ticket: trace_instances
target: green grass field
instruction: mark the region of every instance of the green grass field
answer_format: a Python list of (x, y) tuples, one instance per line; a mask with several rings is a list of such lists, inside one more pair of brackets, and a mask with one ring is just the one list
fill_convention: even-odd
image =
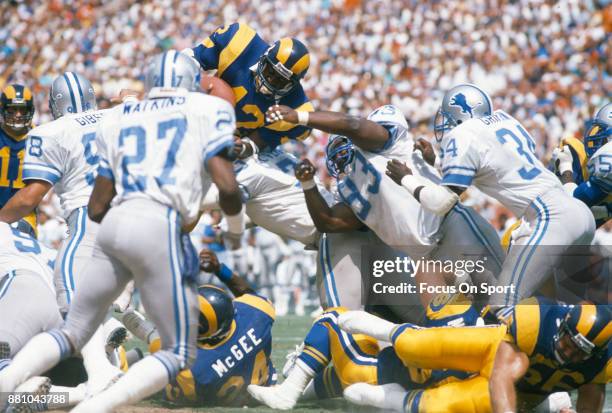
[[(301, 343), (312, 323), (312, 318), (305, 316), (287, 316), (278, 318), (274, 325), (273, 334), (273, 341), (272, 358), (279, 375), (279, 381), (282, 381), (281, 372), (287, 353), (293, 350), (295, 346)], [(139, 413), (150, 412), (159, 413), (169, 411), (177, 413), (198, 412), (224, 413), (251, 412), (271, 412), (275, 410), (263, 407), (249, 408), (229, 408), (225, 407), (209, 408), (170, 408), (160, 400), (151, 400), (141, 403), (137, 406), (121, 409), (120, 413)], [(350, 412), (369, 413), (375, 410), (355, 407), (340, 399), (336, 399), (317, 403), (299, 403), (292, 412), (308, 413), (328, 411), (333, 412)], [(608, 386), (607, 391), (605, 413), (612, 413), (612, 386)], [(133, 345), (137, 343), (133, 342), (128, 344)], [(573, 397), (575, 404), (575, 393)]]

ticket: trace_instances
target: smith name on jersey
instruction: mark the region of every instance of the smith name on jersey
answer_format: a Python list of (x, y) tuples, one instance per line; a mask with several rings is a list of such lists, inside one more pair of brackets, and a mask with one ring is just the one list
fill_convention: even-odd
[[(261, 57), (270, 46), (249, 25), (242, 23), (234, 23), (219, 28), (197, 46), (193, 48), (194, 56), (204, 70), (217, 70), (217, 75), (232, 87), (236, 98), (236, 105), (237, 129), (243, 137), (257, 130), (261, 139), (272, 149), (289, 140), (302, 140), (308, 138), (311, 129), (281, 121), (270, 124), (265, 124), (265, 111), (275, 103), (274, 98), (256, 92), (255, 88), (254, 71)], [(290, 93), (279, 100), (278, 104), (288, 106), (297, 110), (312, 111), (313, 107), (303, 90), (300, 84)]]
[(175, 382), (166, 387), (166, 398), (177, 402), (202, 405), (241, 406), (249, 402), (246, 386), (254, 384), (267, 386), (275, 383), (276, 373), (270, 358), (272, 342), (272, 328), (276, 314), (271, 303), (263, 297), (253, 294), (245, 294), (234, 300), (235, 314), (229, 335), (216, 345), (199, 345), (196, 361), (190, 370), (185, 370), (180, 373)]

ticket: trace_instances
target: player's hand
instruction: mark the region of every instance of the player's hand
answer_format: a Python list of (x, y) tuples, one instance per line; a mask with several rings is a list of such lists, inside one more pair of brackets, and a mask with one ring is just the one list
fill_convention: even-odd
[(431, 143), (423, 137), (419, 137), (416, 141), (414, 145), (414, 150), (417, 150), (421, 151), (424, 160), (429, 164), (433, 166), (434, 165), (436, 156)]
[(217, 273), (220, 269), (220, 264), (217, 257), (215, 253), (208, 249), (204, 249), (199, 253), (200, 265), (201, 270), (210, 273)]
[(298, 124), (298, 117), (297, 112), (293, 109), (287, 106), (281, 105), (274, 105), (269, 107), (265, 114), (266, 122), (271, 123), (281, 121), (285, 121), (291, 123)]
[(399, 185), (401, 185), (401, 181), (404, 176), (408, 175), (412, 175), (411, 169), (404, 163), (394, 159), (389, 161), (387, 165), (386, 175), (388, 176), (395, 182)]
[(139, 94), (137, 91), (129, 89), (121, 89), (118, 95), (110, 99), (111, 104), (119, 104), (125, 102), (126, 100), (133, 99), (138, 100)]
[(564, 145), (561, 149), (556, 147), (553, 151), (552, 158), (556, 170), (561, 174), (573, 170), (572, 166), (573, 164), (573, 158), (572, 154), (568, 145)]
[(315, 167), (309, 159), (303, 158), (295, 167), (295, 176), (300, 182), (304, 182), (308, 181), (313, 180), (315, 175), (316, 169)]
[(253, 152), (251, 146), (245, 142), (240, 137), (234, 136), (234, 142), (233, 151), (235, 155), (238, 159), (244, 159), (248, 158), (253, 155)]

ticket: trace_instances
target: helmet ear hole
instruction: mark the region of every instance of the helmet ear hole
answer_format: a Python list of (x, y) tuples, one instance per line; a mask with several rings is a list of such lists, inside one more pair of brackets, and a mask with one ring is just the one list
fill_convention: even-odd
[(461, 124), (462, 123), (462, 119), (461, 121), (460, 119), (456, 121), (457, 124)]

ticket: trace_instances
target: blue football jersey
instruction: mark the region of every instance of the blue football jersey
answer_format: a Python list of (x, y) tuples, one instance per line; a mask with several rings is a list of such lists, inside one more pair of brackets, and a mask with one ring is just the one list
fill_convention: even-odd
[(275, 315), (274, 308), (268, 300), (255, 294), (246, 294), (234, 300), (235, 316), (229, 336), (221, 342), (213, 346), (199, 345), (196, 360), (191, 369), (182, 371), (173, 383), (166, 388), (166, 398), (172, 401), (177, 401), (200, 405), (240, 406), (249, 403), (249, 396), (245, 388), (250, 384), (265, 385), (274, 384), (276, 375), (271, 359), (272, 331)]
[[(242, 23), (233, 23), (219, 28), (197, 46), (193, 48), (194, 56), (204, 70), (217, 70), (217, 75), (232, 87), (236, 98), (236, 108), (237, 128), (242, 136), (247, 136), (255, 130), (270, 149), (290, 140), (303, 140), (309, 136), (311, 129), (306, 127), (285, 122), (276, 122), (269, 124), (265, 122), (265, 113), (268, 108), (276, 103), (273, 98), (255, 91), (254, 70), (261, 57), (270, 46), (249, 25)], [(280, 99), (279, 104), (288, 106), (299, 110), (312, 111), (313, 108), (300, 84), (291, 93)]]
[(544, 395), (556, 392), (574, 390), (587, 383), (594, 383), (605, 384), (610, 378), (610, 372), (612, 368), (612, 349), (608, 346), (607, 351), (599, 356), (594, 356), (577, 365), (560, 367), (554, 355), (554, 343), (553, 338), (557, 333), (559, 325), (571, 308), (542, 297), (534, 297), (522, 301), (514, 307), (513, 313), (509, 317), (508, 322), (511, 339), (529, 358), (530, 363), (528, 371), (517, 384), (517, 389), (521, 392)]

